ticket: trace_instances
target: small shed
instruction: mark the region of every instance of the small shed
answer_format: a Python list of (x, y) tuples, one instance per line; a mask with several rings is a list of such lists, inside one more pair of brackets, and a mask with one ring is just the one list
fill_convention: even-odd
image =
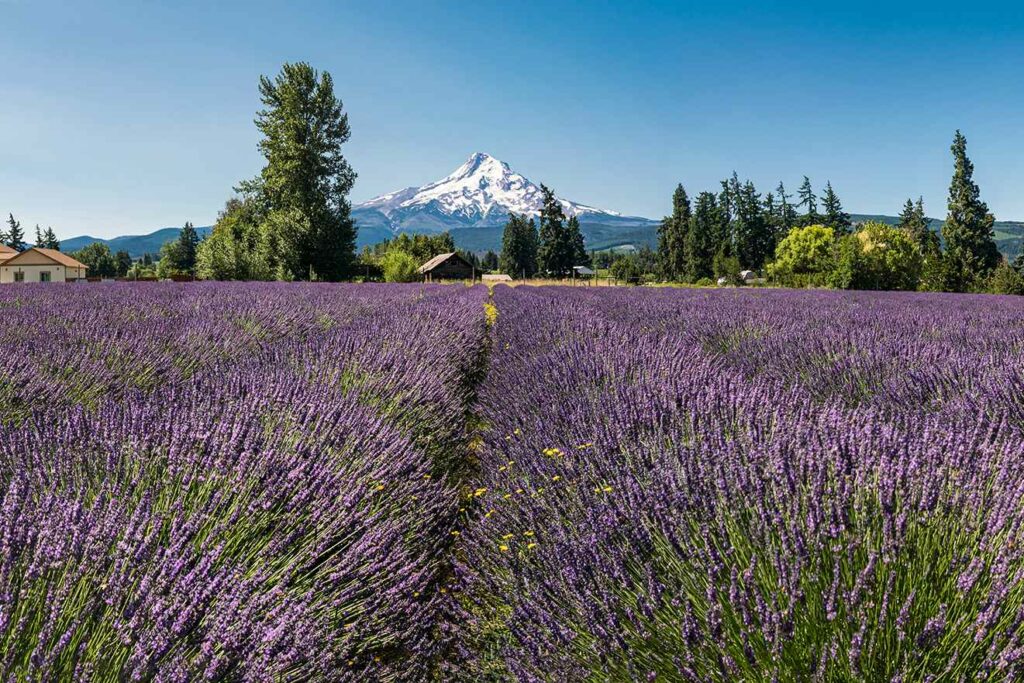
[(759, 277), (755, 271), (747, 270), (740, 271), (740, 280), (745, 284), (751, 285), (764, 284), (765, 280)]
[(461, 280), (473, 278), (475, 271), (473, 266), (464, 258), (454, 251), (449, 253), (440, 254), (432, 258), (420, 267), (418, 271), (427, 281), (442, 280)]
[(595, 271), (588, 267), (583, 265), (578, 265), (573, 267), (574, 272), (577, 277), (591, 277), (595, 275)]
[(490, 273), (481, 275), (484, 282), (512, 282), (512, 277), (507, 274), (503, 273)]

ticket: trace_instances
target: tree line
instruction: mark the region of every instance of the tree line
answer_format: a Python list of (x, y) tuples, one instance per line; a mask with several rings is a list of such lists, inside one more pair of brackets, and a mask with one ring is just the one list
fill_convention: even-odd
[(558, 278), (570, 275), (574, 266), (590, 266), (591, 259), (585, 248), (583, 236), (578, 217), (574, 215), (567, 219), (561, 203), (550, 188), (542, 184), (542, 204), (538, 219), (539, 229), (535, 219), (522, 215), (511, 215), (503, 230), (501, 251), (497, 258), (497, 269), (515, 278), (529, 278), (538, 274)]
[(794, 198), (780, 182), (775, 191), (760, 194), (751, 181), (741, 182), (736, 174), (721, 183), (719, 192), (701, 192), (693, 203), (681, 183), (674, 191), (671, 214), (660, 223), (654, 271), (658, 278), (668, 281), (710, 284), (715, 277), (735, 281), (742, 270), (766, 273), (774, 283), (789, 286), (821, 286), (864, 289), (915, 289), (937, 291), (1024, 291), (1024, 262), (1019, 258), (1012, 267), (1001, 258), (994, 239), (994, 218), (980, 197), (980, 190), (973, 178), (974, 167), (967, 154), (967, 139), (957, 130), (951, 149), (955, 161), (947, 205), (948, 211), (940, 236), (930, 229), (921, 198), (906, 201), (896, 226), (872, 222), (855, 226), (829, 181), (818, 196), (806, 175)]

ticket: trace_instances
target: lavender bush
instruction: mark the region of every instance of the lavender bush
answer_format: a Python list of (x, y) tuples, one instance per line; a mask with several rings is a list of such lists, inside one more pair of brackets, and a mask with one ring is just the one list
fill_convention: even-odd
[(439, 592), (458, 496), (446, 468), (464, 437), (465, 373), (479, 355), (483, 336), (482, 292), (455, 288), (252, 285), (20, 288), (0, 290), (4, 368), (0, 434), (0, 667), (3, 679), (160, 680), (402, 679), (426, 677), (433, 654)]
[(486, 426), (472, 514), (465, 519), (459, 543), (461, 600), (468, 626), (463, 655), (475, 673), (521, 680), (866, 681), (1019, 680), (1024, 611), (1021, 510), (1024, 481), (1020, 388), (1024, 309), (1016, 298), (781, 292), (702, 292), (499, 288), (491, 371), (480, 397)]
[(1020, 679), (1024, 612), (1022, 521), (1024, 438), (1024, 308), (1016, 298), (937, 295), (497, 287), (490, 302), (483, 287), (214, 284), (0, 287), (0, 677), (6, 680), (382, 680), (999, 681)]

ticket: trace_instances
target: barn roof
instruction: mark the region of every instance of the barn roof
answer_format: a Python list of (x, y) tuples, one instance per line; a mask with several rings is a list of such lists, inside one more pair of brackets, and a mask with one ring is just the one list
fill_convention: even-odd
[(456, 259), (467, 267), (472, 268), (472, 265), (456, 252), (451, 252), (440, 254), (432, 258), (422, 265), (418, 270), (419, 273), (424, 274), (428, 273), (452, 259)]

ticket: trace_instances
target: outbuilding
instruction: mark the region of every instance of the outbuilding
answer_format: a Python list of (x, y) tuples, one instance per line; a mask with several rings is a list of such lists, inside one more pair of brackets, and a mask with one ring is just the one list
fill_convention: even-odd
[(3, 258), (10, 253), (0, 255), (0, 283), (41, 282), (70, 282), (86, 279), (88, 267), (75, 259), (57, 250), (35, 247)]
[(513, 281), (513, 278), (507, 274), (503, 273), (488, 273), (481, 276), (482, 281), (487, 282), (509, 282)]
[(418, 271), (427, 281), (444, 280), (463, 280), (473, 278), (475, 273), (473, 265), (455, 251), (438, 255), (432, 258), (420, 267)]

